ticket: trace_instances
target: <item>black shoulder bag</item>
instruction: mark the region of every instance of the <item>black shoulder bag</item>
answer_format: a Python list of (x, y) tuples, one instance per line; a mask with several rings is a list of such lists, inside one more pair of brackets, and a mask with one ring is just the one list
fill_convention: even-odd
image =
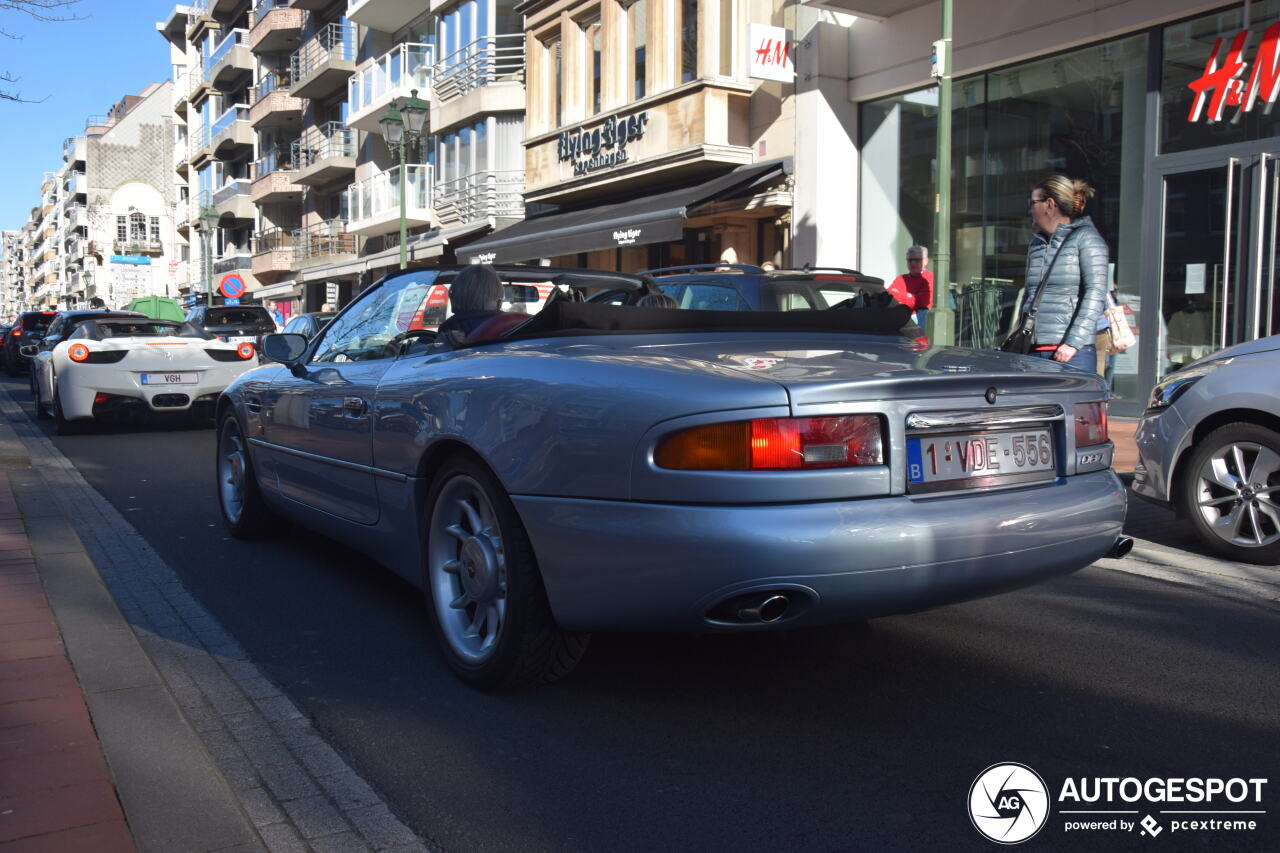
[(1018, 322), (998, 348), (1004, 352), (1025, 355), (1031, 353), (1034, 347), (1036, 316), (1041, 299), (1045, 291), (1051, 271), (1062, 250), (1072, 235), (1068, 235), (1059, 246), (1040, 279), (1031, 308), (1027, 311), (1023, 312)]

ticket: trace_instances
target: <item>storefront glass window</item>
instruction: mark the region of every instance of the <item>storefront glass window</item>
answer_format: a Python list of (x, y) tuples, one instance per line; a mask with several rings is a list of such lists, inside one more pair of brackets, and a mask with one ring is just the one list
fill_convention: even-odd
[[(1197, 93), (1189, 86), (1206, 75), (1206, 67), (1218, 39), (1217, 69), (1228, 67), (1234, 39), (1244, 28), (1244, 9), (1238, 6), (1192, 20), (1168, 26), (1163, 30), (1162, 99), (1160, 151), (1166, 153), (1261, 139), (1280, 135), (1280, 110), (1271, 108), (1261, 93), (1249, 111), (1242, 111), (1240, 106), (1231, 104), (1232, 97), (1223, 96), (1219, 121), (1209, 121), (1215, 97), (1221, 87), (1210, 84), (1197, 105)], [(1236, 79), (1246, 97), (1251, 93), (1255, 68), (1268, 66), (1264, 36), (1269, 27), (1280, 22), (1280, 0), (1263, 0), (1250, 4), (1248, 34), (1239, 58), (1243, 65)], [(1265, 89), (1266, 75), (1258, 74), (1258, 88)], [(1198, 116), (1191, 121), (1193, 110)]]
[[(1087, 180), (1098, 193), (1086, 209), (1110, 247), (1114, 280), (1125, 297), (1138, 300), (1146, 112), (1146, 35), (1140, 35), (956, 81), (953, 86), (952, 225), (951, 305), (957, 309), (957, 334), (961, 344), (989, 348), (1008, 328), (1024, 282), (1026, 254), (1032, 234), (1025, 203), (1034, 184), (1054, 172)], [(889, 280), (905, 270), (905, 252), (910, 245), (923, 244), (936, 254), (935, 233), (937, 89), (927, 89), (863, 104), (861, 112), (861, 271)], [(1115, 384), (1120, 393), (1137, 388), (1135, 351), (1116, 369), (1128, 373)]]

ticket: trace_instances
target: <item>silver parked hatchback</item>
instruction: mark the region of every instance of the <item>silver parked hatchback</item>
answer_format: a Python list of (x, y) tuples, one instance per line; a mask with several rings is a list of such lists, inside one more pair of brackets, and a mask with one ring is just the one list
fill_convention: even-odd
[(1168, 375), (1155, 387), (1136, 435), (1139, 457), (1132, 490), (1141, 497), (1171, 508), (1190, 522), (1198, 535), (1211, 549), (1236, 560), (1269, 564), (1280, 563), (1280, 385), (1280, 335), (1227, 348)]

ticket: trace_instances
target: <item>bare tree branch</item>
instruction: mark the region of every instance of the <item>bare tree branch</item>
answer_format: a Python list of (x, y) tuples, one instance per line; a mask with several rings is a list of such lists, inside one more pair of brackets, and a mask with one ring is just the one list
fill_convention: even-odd
[[(24, 13), (36, 21), (45, 22), (66, 22), (84, 20), (86, 16), (75, 14), (62, 14), (58, 10), (64, 10), (77, 5), (81, 0), (0, 0), (0, 12), (12, 11)], [(22, 98), (21, 91), (15, 92), (0, 87), (0, 99), (20, 103), (38, 103), (44, 101), (47, 97), (36, 100)], [(9, 72), (0, 72), (0, 82), (17, 83), (21, 78), (12, 76)], [(0, 27), (0, 36), (14, 40), (21, 40), (21, 36)]]

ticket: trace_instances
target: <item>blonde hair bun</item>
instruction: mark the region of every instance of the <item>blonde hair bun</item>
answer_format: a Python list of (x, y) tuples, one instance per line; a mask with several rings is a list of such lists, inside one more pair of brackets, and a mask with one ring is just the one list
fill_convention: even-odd
[(1095, 191), (1087, 182), (1077, 179), (1071, 179), (1061, 175), (1053, 175), (1037, 184), (1036, 188), (1054, 199), (1056, 205), (1066, 216), (1073, 217), (1081, 214), (1090, 198), (1094, 197)]

